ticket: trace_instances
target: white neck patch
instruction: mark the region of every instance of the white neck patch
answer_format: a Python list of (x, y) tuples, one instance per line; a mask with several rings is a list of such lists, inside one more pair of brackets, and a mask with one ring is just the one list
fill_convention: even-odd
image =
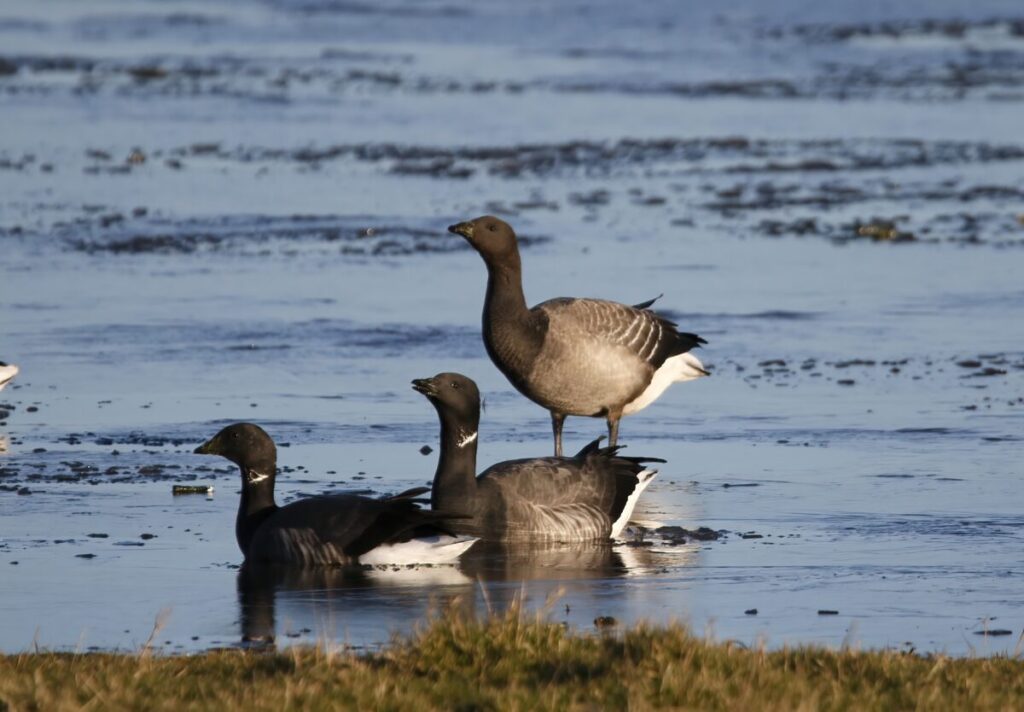
[(466, 434), (460, 434), (460, 437), (457, 443), (458, 447), (461, 448), (465, 447), (473, 442), (477, 439), (478, 433), (476, 431)]
[(247, 482), (250, 484), (256, 484), (265, 480), (270, 476), (264, 473), (260, 473), (255, 471), (248, 471), (247, 474)]

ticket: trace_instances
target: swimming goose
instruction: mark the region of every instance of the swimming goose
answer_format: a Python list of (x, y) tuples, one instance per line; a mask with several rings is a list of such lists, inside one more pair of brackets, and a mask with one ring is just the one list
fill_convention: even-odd
[(10, 364), (0, 361), (0, 390), (2, 390), (7, 384), (10, 381), (18, 374), (19, 369), (16, 365)]
[(483, 338), (488, 355), (518, 391), (551, 412), (556, 457), (562, 455), (562, 428), (566, 415), (606, 417), (610, 446), (616, 446), (620, 418), (641, 410), (658, 398), (673, 382), (686, 381), (709, 375), (699, 360), (689, 352), (707, 341), (695, 334), (679, 332), (675, 324), (649, 310), (655, 299), (632, 306), (598, 299), (555, 298), (528, 309), (522, 288), (521, 263), (515, 233), (508, 224), (490, 215), (450, 226), (448, 230), (465, 238), (481, 254), (489, 274), (483, 313)]
[(424, 486), (390, 497), (376, 499), (355, 495), (314, 496), (278, 508), (274, 500), (274, 486), (276, 470), (276, 448), (270, 436), (259, 426), (248, 423), (238, 423), (226, 427), (210, 440), (195, 449), (194, 453), (221, 456), (239, 465), (242, 477), (242, 494), (236, 522), (236, 539), (247, 562), (299, 565), (402, 564), (451, 562), (472, 545), (474, 538), (452, 535), (443, 520), (454, 515), (422, 510), (413, 499), (430, 490)]
[(589, 444), (574, 457), (549, 457), (506, 461), (494, 465), (476, 477), (476, 462), (480, 401), (477, 385), (463, 374), (442, 373), (432, 378), (413, 380), (413, 388), (427, 397), (437, 410), (441, 425), (440, 453), (431, 496), (431, 507), (437, 511), (456, 511), (473, 517), (447, 522), (453, 531), (479, 537), (486, 541), (593, 541), (618, 536), (628, 521), (642, 491), (649, 485), (657, 471), (645, 469), (644, 464), (662, 459), (621, 457), (616, 447), (599, 448), (599, 439)]

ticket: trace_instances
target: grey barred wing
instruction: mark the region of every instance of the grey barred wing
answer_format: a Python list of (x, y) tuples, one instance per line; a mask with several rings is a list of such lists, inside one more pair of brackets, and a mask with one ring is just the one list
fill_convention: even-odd
[(697, 335), (679, 332), (674, 323), (648, 310), (646, 303), (637, 307), (604, 300), (561, 298), (544, 302), (533, 309), (547, 315), (550, 333), (554, 332), (561, 338), (579, 341), (591, 340), (620, 347), (656, 369), (669, 358), (687, 351), (706, 342)]
[(551, 457), (503, 462), (489, 469), (480, 478), (497, 490), (504, 509), (503, 515), (511, 536), (542, 533), (550, 539), (576, 540), (607, 537), (612, 521), (608, 513), (615, 499), (614, 483), (589, 471), (580, 463)]

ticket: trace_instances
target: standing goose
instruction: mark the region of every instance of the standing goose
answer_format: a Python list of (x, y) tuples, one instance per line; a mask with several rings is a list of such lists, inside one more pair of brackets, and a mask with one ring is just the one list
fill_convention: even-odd
[(606, 417), (611, 447), (617, 445), (619, 419), (642, 409), (658, 398), (673, 382), (692, 380), (709, 374), (690, 350), (707, 342), (696, 334), (679, 332), (674, 324), (648, 310), (654, 300), (633, 306), (598, 299), (555, 298), (528, 309), (522, 287), (521, 263), (515, 233), (508, 224), (491, 215), (450, 226), (449, 231), (463, 236), (482, 256), (489, 274), (483, 313), (483, 339), (490, 358), (518, 391), (551, 412), (556, 457), (562, 455), (562, 428), (566, 415)]
[(476, 477), (476, 462), (480, 401), (476, 383), (459, 373), (442, 373), (432, 378), (413, 380), (413, 388), (427, 397), (437, 410), (441, 425), (439, 458), (430, 502), (435, 511), (458, 511), (470, 517), (447, 523), (454, 531), (479, 537), (486, 541), (593, 541), (618, 536), (626, 525), (643, 489), (650, 483), (657, 471), (645, 469), (644, 463), (664, 460), (620, 456), (616, 447), (599, 448), (599, 440), (590, 443), (574, 457), (550, 457), (499, 462)]
[(0, 391), (19, 373), (19, 368), (15, 365), (6, 363), (0, 360)]
[(441, 513), (422, 510), (413, 499), (429, 490), (425, 487), (413, 489), (391, 497), (376, 499), (355, 495), (313, 496), (278, 508), (273, 498), (276, 469), (276, 448), (270, 436), (260, 427), (249, 423), (238, 423), (226, 427), (210, 440), (195, 449), (194, 453), (221, 456), (239, 465), (242, 478), (242, 494), (236, 522), (236, 537), (246, 562), (298, 565), (399, 564), (451, 562), (471, 546), (475, 538), (451, 535)]

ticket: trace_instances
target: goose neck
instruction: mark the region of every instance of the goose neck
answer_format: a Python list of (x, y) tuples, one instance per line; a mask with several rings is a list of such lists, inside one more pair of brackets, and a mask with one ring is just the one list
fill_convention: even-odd
[(440, 452), (431, 495), (432, 509), (467, 513), (457, 509), (464, 506), (472, 498), (476, 488), (476, 463), (479, 418), (459, 418), (449, 414), (441, 413), (441, 424)]

